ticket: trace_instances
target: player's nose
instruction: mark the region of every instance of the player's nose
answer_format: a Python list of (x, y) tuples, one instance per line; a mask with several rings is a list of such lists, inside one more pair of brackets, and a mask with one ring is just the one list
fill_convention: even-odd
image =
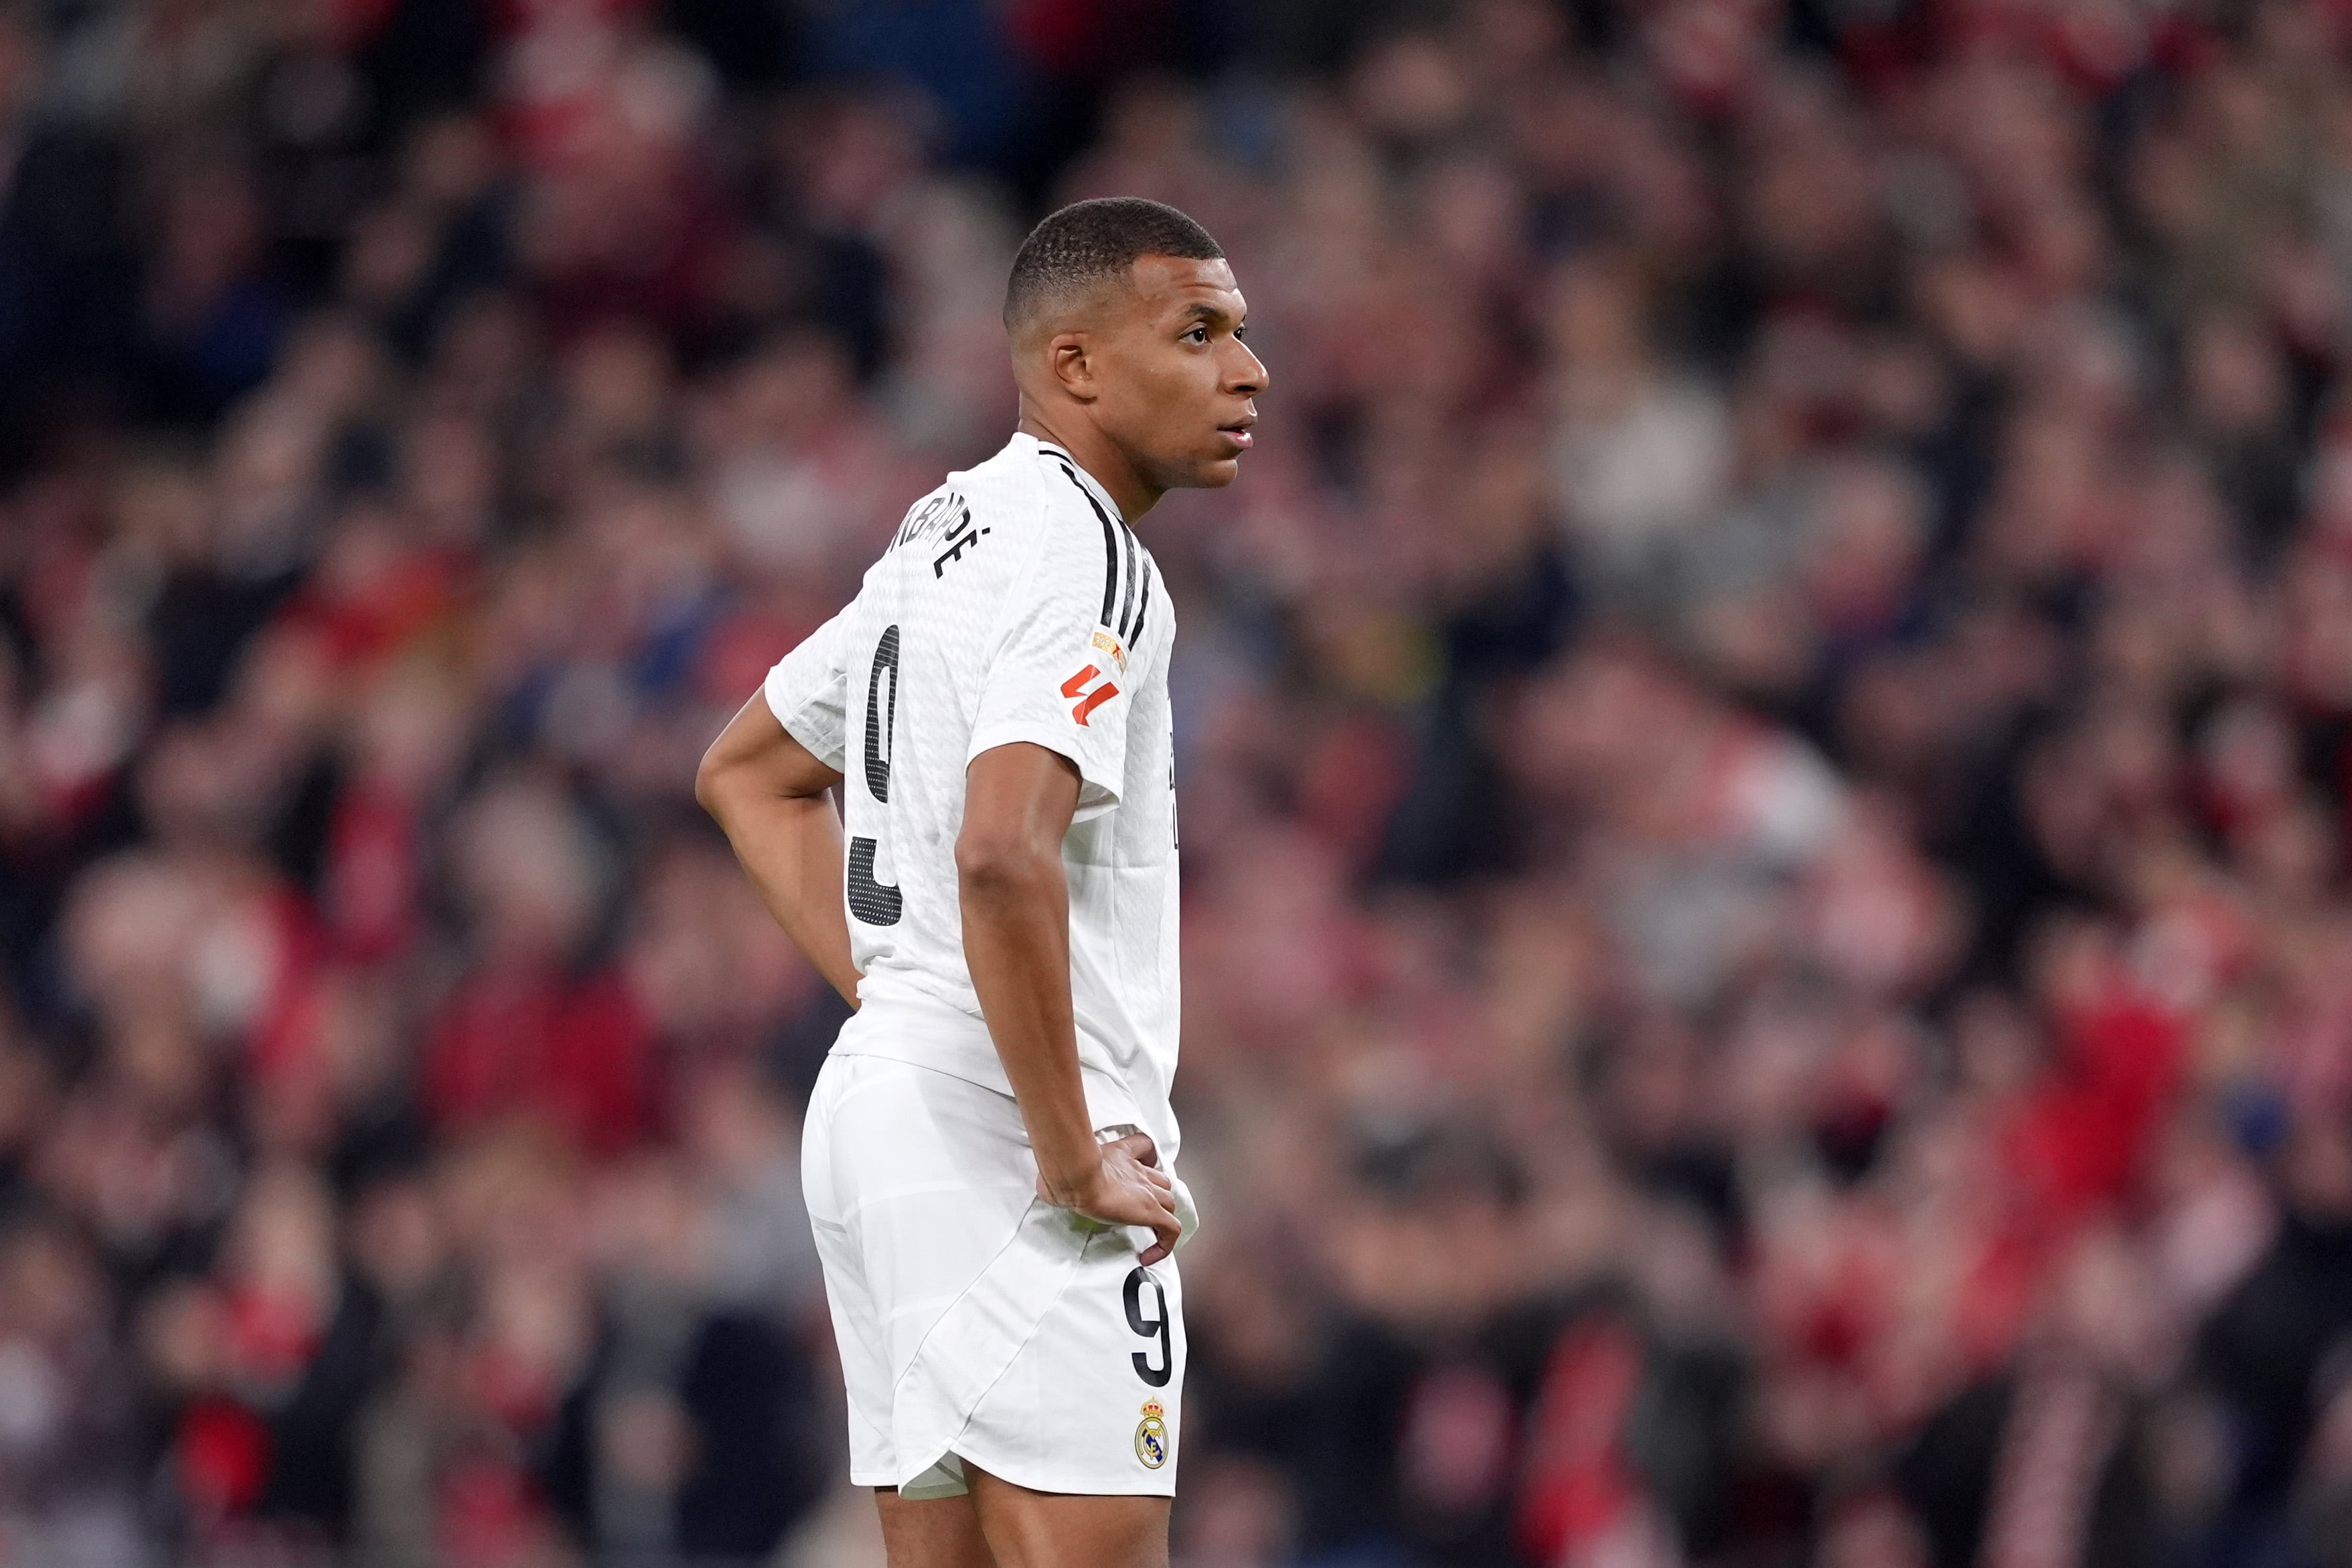
[(1268, 384), (1269, 374), (1264, 364), (1246, 343), (1236, 338), (1233, 343), (1239, 352), (1228, 389), (1240, 395), (1254, 397), (1263, 393)]

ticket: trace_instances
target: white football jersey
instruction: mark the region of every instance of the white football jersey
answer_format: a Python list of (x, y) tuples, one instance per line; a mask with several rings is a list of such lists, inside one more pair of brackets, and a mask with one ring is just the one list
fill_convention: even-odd
[(1168, 1104), (1179, 1037), (1178, 861), (1168, 668), (1175, 616), (1153, 563), (1104, 489), (1060, 448), (1019, 433), (992, 458), (949, 479), (911, 510), (847, 606), (779, 662), (765, 679), (766, 700), (789, 733), (844, 776), (847, 912), (861, 1005), (835, 1051), (906, 1060), (1012, 1092), (982, 1018), (963, 952), (954, 850), (964, 811), (966, 765), (982, 752), (1011, 742), (1031, 742), (1071, 759), (1082, 778), (1076, 817), (1064, 842), (1077, 1049), (1095, 1125), (1139, 1124), (1172, 1163), (1178, 1133)]

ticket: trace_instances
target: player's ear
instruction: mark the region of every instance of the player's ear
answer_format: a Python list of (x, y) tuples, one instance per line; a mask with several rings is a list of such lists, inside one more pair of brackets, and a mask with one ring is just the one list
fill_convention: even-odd
[(1087, 334), (1080, 331), (1066, 331), (1055, 335), (1047, 346), (1046, 358), (1049, 370), (1066, 395), (1081, 402), (1092, 402), (1098, 395), (1095, 365), (1089, 351)]

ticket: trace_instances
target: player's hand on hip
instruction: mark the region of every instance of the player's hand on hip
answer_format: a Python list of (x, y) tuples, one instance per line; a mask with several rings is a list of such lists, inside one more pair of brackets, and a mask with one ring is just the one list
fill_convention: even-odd
[(1050, 1184), (1041, 1169), (1036, 1190), (1043, 1200), (1105, 1224), (1150, 1227), (1156, 1239), (1138, 1258), (1145, 1266), (1169, 1257), (1180, 1235), (1172, 1180), (1158, 1168), (1157, 1148), (1150, 1137), (1139, 1131), (1099, 1144), (1094, 1166), (1069, 1182)]

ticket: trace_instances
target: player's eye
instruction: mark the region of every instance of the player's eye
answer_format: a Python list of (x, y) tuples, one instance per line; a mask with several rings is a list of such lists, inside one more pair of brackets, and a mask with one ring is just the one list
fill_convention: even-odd
[(1208, 337), (1208, 330), (1205, 324), (1194, 326), (1183, 335), (1183, 341), (1205, 344)]

